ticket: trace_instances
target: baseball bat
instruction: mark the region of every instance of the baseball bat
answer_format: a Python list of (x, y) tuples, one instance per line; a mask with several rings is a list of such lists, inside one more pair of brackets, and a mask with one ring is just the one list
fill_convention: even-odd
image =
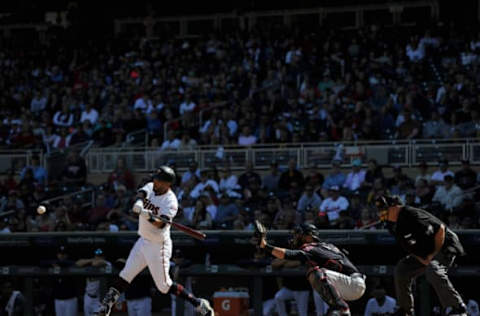
[(159, 216), (154, 214), (150, 211), (148, 210), (144, 210), (145, 213), (146, 211), (148, 215), (151, 216), (157, 220), (161, 221), (165, 223), (170, 224), (177, 229), (190, 236), (194, 238), (199, 240), (203, 240), (206, 238), (206, 234), (179, 223), (174, 222), (170, 222)]
[(382, 222), (380, 221), (382, 220), (378, 220), (376, 221), (362, 226), (358, 229), (361, 230), (366, 229), (376, 225)]

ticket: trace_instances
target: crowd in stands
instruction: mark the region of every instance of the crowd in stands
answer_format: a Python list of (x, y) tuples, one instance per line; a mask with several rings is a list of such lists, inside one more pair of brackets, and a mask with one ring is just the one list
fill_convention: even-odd
[[(259, 24), (250, 31), (219, 32), (192, 39), (144, 39), (126, 42), (112, 40), (93, 46), (76, 47), (61, 41), (59, 36), (50, 36), (48, 41), (31, 50), (19, 49), (5, 45), (0, 50), (0, 147), (21, 148), (61, 149), (92, 139), (98, 147), (123, 146), (127, 133), (147, 128), (151, 145), (162, 150), (188, 149), (200, 145), (248, 145), (270, 143), (399, 139), (477, 137), (480, 131), (479, 100), (476, 92), (479, 82), (478, 71), (480, 44), (480, 33), (456, 28), (453, 24), (440, 24), (426, 28), (387, 28), (373, 25), (353, 31), (342, 31), (323, 27), (301, 32), (299, 28)], [(205, 108), (225, 104), (203, 114), (201, 121), (197, 114)], [(164, 124), (168, 133), (164, 136)]]
[[(213, 33), (199, 38), (184, 39), (166, 38), (160, 41), (146, 38), (125, 43), (117, 40), (106, 41), (101, 45), (79, 47), (60, 40), (61, 36), (50, 34), (48, 40), (27, 51), (4, 44), (0, 51), (0, 148), (22, 149), (61, 150), (92, 140), (97, 147), (124, 146), (127, 133), (146, 128), (149, 135), (149, 145), (161, 151), (191, 149), (201, 145), (232, 145), (249, 146), (253, 144), (395, 139), (479, 137), (480, 127), (478, 104), (480, 33), (456, 28), (454, 24), (436, 24), (426, 28), (387, 28), (374, 25), (351, 31), (344, 31), (323, 27), (304, 31), (294, 26), (290, 28), (260, 23), (252, 29)], [(324, 176), (316, 170), (297, 170), (294, 161), (283, 171), (274, 162), (266, 177), (256, 173), (249, 164), (241, 174), (235, 174), (226, 165), (214, 170), (201, 170), (192, 162), (191, 170), (181, 174), (175, 188), (182, 207), (179, 216), (185, 223), (199, 228), (250, 229), (252, 218), (259, 218), (275, 229), (289, 228), (300, 221), (314, 222), (321, 228), (357, 228), (376, 219), (370, 207), (375, 195), (387, 191), (400, 195), (407, 203), (431, 207), (454, 227), (478, 227), (478, 216), (471, 188), (477, 184), (477, 177), (465, 161), (461, 170), (454, 175), (443, 161), (430, 179), (428, 167), (422, 164), (416, 179), (410, 178), (398, 167), (393, 168), (393, 177), (385, 177), (380, 166), (371, 161), (354, 161), (351, 171), (340, 169), (341, 161), (333, 161), (331, 173)], [(95, 206), (86, 212), (74, 197), (45, 216), (36, 217), (34, 209), (55, 183), (80, 188), (86, 184), (87, 171), (85, 163), (76, 151), (72, 151), (61, 174), (45, 186), (46, 173), (36, 158), (21, 170), (12, 170), (2, 185), (0, 210), (19, 210), (14, 216), (1, 217), (2, 230), (20, 231), (86, 229), (134, 229), (137, 220), (129, 215), (129, 198), (138, 184), (122, 162), (97, 196)], [(200, 122), (198, 113), (215, 105), (213, 110), (205, 111)]]
[[(453, 172), (446, 160), (439, 161), (437, 166), (430, 166), (422, 162), (411, 177), (398, 166), (383, 168), (373, 159), (364, 162), (360, 158), (353, 160), (351, 169), (341, 168), (342, 161), (333, 160), (331, 169), (325, 174), (316, 169), (298, 170), (295, 160), (291, 160), (283, 170), (273, 160), (269, 171), (258, 173), (249, 162), (243, 171), (233, 172), (228, 165), (210, 169), (199, 169), (197, 161), (192, 161), (189, 170), (182, 172), (177, 171), (177, 180), (173, 187), (179, 201), (179, 210), (175, 221), (200, 229), (220, 229), (253, 230), (253, 220), (258, 219), (271, 229), (290, 229), (302, 222), (311, 223), (322, 229), (357, 229), (378, 221), (378, 215), (374, 203), (376, 196), (386, 193), (399, 196), (404, 203), (426, 209), (445, 221), (452, 229), (466, 229), (480, 227), (480, 206), (477, 202), (480, 177), (471, 167), (468, 160), (463, 160), (460, 168)], [(72, 195), (46, 206), (50, 211), (44, 215), (37, 215), (36, 208), (46, 197), (40, 181), (46, 176), (42, 167), (28, 166), (21, 172), (19, 183), (13, 176), (6, 179), (2, 187), (5, 196), (0, 200), (0, 212), (15, 211), (0, 220), (0, 232), (36, 231), (95, 230), (117, 231), (137, 229), (138, 219), (131, 211), (136, 189), (149, 179), (136, 179), (121, 157), (115, 169), (102, 186), (95, 187), (95, 203), (90, 203), (91, 196)], [(76, 154), (72, 154), (66, 170), (77, 171), (77, 178), (71, 175), (70, 181), (85, 184), (85, 162)], [(383, 228), (380, 224), (369, 227), (373, 229)], [(175, 169), (175, 162), (170, 160), (169, 165)], [(65, 179), (70, 174), (65, 171)]]

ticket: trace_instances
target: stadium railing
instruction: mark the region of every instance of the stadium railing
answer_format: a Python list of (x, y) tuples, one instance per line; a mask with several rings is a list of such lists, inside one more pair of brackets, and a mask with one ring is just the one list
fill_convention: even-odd
[(44, 165), (44, 158), (43, 151), (39, 150), (30, 150), (14, 149), (9, 150), (0, 150), (0, 173), (8, 173), (8, 171), (20, 172), (24, 166), (31, 165), (31, 159), (34, 155), (40, 157), (40, 161), (41, 165)]
[(370, 158), (375, 158), (380, 165), (397, 165), (405, 167), (413, 167), (424, 161), (433, 166), (441, 160), (446, 159), (453, 165), (458, 165), (462, 160), (467, 159), (473, 164), (480, 164), (480, 141), (473, 139), (429, 140), (400, 141), (370, 141), (287, 144), (267, 144), (248, 146), (200, 146), (194, 151), (162, 151), (157, 148), (145, 147), (105, 148), (92, 148), (86, 156), (90, 172), (97, 173), (111, 172), (115, 167), (117, 157), (125, 157), (128, 165), (133, 171), (146, 172), (161, 164), (164, 164), (171, 160), (175, 161), (177, 169), (181, 171), (187, 170), (192, 161), (197, 161), (200, 168), (209, 168), (223, 164), (228, 164), (234, 170), (242, 170), (247, 162), (252, 162), (255, 169), (267, 169), (272, 161), (276, 161), (280, 167), (286, 167), (291, 159), (297, 162), (297, 167), (304, 169), (315, 168), (325, 169), (330, 168), (333, 159), (341, 159), (344, 167), (349, 167), (354, 158), (361, 158), (365, 166)]
[[(342, 20), (341, 27), (347, 29), (363, 27), (370, 19), (372, 15), (382, 14), (393, 25), (410, 25), (406, 11), (410, 13), (414, 10), (422, 10), (427, 9), (426, 17), (437, 21), (439, 14), (439, 3), (435, 0), (420, 0), (416, 1), (404, 1), (394, 4), (389, 2), (351, 5), (339, 4), (322, 5), (315, 8), (242, 12), (242, 14), (232, 13), (224, 13), (153, 18), (148, 17), (148, 23), (168, 28), (173, 35), (181, 38), (197, 36), (202, 27), (212, 30), (219, 29), (233, 25), (238, 25), (242, 28), (252, 28), (259, 21), (273, 18), (281, 21), (287, 25), (296, 20), (303, 20), (316, 21), (321, 24), (326, 20)], [(114, 24), (114, 32), (117, 36), (125, 29), (130, 27), (137, 28), (145, 28), (146, 17), (135, 18), (115, 19)]]

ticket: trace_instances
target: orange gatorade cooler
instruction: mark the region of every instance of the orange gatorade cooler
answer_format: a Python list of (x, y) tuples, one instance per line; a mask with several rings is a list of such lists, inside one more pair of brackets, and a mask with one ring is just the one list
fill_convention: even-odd
[(249, 296), (248, 292), (222, 291), (224, 292), (215, 292), (213, 296), (215, 315), (218, 316), (248, 316), (249, 304)]

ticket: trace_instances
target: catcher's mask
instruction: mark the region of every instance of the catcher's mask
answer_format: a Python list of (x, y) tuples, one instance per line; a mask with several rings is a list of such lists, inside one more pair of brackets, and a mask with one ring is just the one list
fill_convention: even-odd
[(394, 206), (401, 205), (401, 202), (398, 197), (394, 197), (386, 195), (381, 195), (376, 198), (375, 203), (376, 206), (378, 210), (379, 218), (382, 221), (386, 221), (388, 216), (388, 212), (389, 208)]
[(292, 240), (291, 238), (289, 242), (291, 247), (295, 249), (300, 248), (303, 244), (307, 243), (306, 242), (304, 237), (311, 236), (314, 241), (320, 241), (320, 238), (318, 236), (318, 230), (315, 225), (309, 224), (302, 224), (295, 227), (292, 233), (293, 235)]

